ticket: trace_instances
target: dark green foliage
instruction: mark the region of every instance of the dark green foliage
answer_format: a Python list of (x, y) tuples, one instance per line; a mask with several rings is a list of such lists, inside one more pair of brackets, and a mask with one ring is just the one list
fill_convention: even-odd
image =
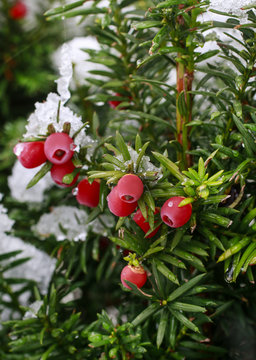
[[(25, 284), (31, 291), (30, 302), (42, 299), (42, 306), (35, 316), (27, 319), (22, 317), (27, 309), (21, 308), (14, 293), (9, 304), (0, 303), (20, 313), (20, 319), (7, 321), (2, 328), (0, 352), (2, 360), (29, 359), (123, 359), (247, 359), (255, 359), (255, 278), (256, 248), (255, 157), (256, 149), (255, 80), (255, 13), (253, 9), (247, 12), (248, 22), (241, 25), (237, 16), (231, 16), (224, 21), (202, 22), (198, 16), (208, 10), (209, 1), (183, 0), (144, 2), (112, 0), (106, 8), (96, 1), (83, 8), (83, 0), (46, 11), (47, 28), (59, 24), (60, 19), (81, 16), (81, 23), (87, 34), (95, 36), (102, 50), (86, 50), (92, 63), (105, 65), (105, 70), (91, 70), (86, 84), (73, 91), (72, 98), (90, 125), (88, 132), (98, 143), (90, 159), (86, 158), (86, 149), (81, 150), (74, 161), (78, 169), (82, 164), (81, 177), (88, 176), (89, 181), (101, 179), (99, 206), (91, 210), (77, 204), (69, 189), (54, 188), (47, 190), (44, 201), (35, 209), (14, 201), (5, 191), (4, 203), (15, 222), (13, 233), (57, 258), (57, 264), (48, 294), (43, 298), (30, 282)], [(109, 214), (106, 198), (110, 190), (125, 173), (134, 173), (143, 180), (144, 192), (137, 205), (150, 226), (150, 232), (160, 225), (158, 232), (150, 239), (130, 217), (115, 219), (115, 225), (105, 225), (104, 237), (89, 229), (86, 242), (76, 242), (67, 238), (58, 243), (52, 234), (42, 242), (31, 229), (43, 213), (50, 212), (51, 207), (59, 205), (77, 206), (88, 214), (86, 226), (103, 214)], [(193, 212), (190, 221), (180, 228), (175, 229), (165, 225), (156, 211), (171, 196), (184, 196), (181, 206), (192, 204)], [(128, 253), (147, 270), (148, 282), (140, 289), (129, 281), (130, 291), (120, 284), (120, 274)], [(9, 148), (20, 131), (18, 122), (12, 125), (6, 124), (2, 156), (3, 164), (0, 170), (10, 169), (13, 159), (8, 159)], [(216, 39), (219, 50), (198, 51), (212, 38)], [(47, 162), (29, 185), (33, 186), (51, 168)], [(14, 279), (6, 281), (2, 278), (0, 290), (3, 294), (10, 292), (9, 286)], [(226, 34), (226, 40), (214, 34), (205, 35), (207, 31), (217, 29)], [(178, 72), (178, 81), (168, 79), (173, 70)], [(41, 78), (35, 78), (35, 91), (41, 88)], [(49, 48), (40, 50), (50, 52), (55, 43), (49, 40)], [(118, 105), (112, 110), (109, 101), (119, 101)], [(34, 64), (39, 75), (43, 75), (38, 64)], [(14, 266), (10, 253), (9, 266)], [(236, 35), (228, 29), (235, 29)]]
[[(31, 26), (31, 19), (26, 22), (26, 19), (18, 20), (12, 19), (9, 12), (15, 1), (6, 0), (2, 0), (0, 4), (1, 22), (1, 33), (0, 57), (1, 63), (0, 72), (1, 78), (0, 91), (1, 95), (0, 104), (0, 111), (1, 123), (9, 121), (11, 122), (22, 116), (28, 116), (33, 110), (34, 102), (42, 100), (47, 92), (53, 89), (52, 85), (55, 77), (52, 66), (50, 57), (53, 52), (63, 41), (63, 36), (56, 25), (48, 25), (42, 13), (51, 2), (49, 0), (44, 4), (39, 5), (40, 12), (34, 15), (35, 17), (36, 25)], [(31, 10), (28, 6), (27, 12), (31, 14)]]

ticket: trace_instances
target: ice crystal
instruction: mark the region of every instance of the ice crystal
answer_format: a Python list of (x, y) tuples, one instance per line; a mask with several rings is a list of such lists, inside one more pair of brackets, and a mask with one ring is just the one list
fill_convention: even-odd
[(71, 124), (70, 135), (71, 137), (78, 132), (75, 138), (74, 143), (78, 146), (87, 146), (87, 141), (91, 142), (90, 138), (85, 136), (84, 129), (79, 132), (78, 131), (83, 127), (82, 117), (76, 114), (68, 107), (64, 105), (70, 97), (69, 84), (72, 77), (72, 69), (71, 56), (70, 54), (71, 50), (67, 44), (64, 44), (61, 49), (61, 55), (60, 72), (61, 76), (57, 81), (56, 79), (58, 93), (49, 93), (45, 102), (40, 103), (40, 102), (35, 103), (35, 111), (29, 116), (27, 125), (26, 126), (26, 133), (24, 134), (24, 138), (36, 137), (39, 135), (46, 135), (48, 131), (48, 127), (51, 123), (57, 132), (62, 132), (64, 123), (68, 122)]
[[(71, 51), (70, 50), (71, 61), (73, 65), (74, 73), (74, 81), (71, 82), (71, 87), (73, 89), (86, 83), (86, 78), (92, 76), (88, 71), (95, 70), (102, 70), (107, 69), (103, 65), (95, 63), (89, 61), (89, 54), (82, 50), (90, 49), (93, 50), (100, 50), (100, 46), (97, 41), (95, 37), (91, 36), (86, 37), (77, 37), (73, 39), (67, 43)], [(60, 67), (60, 62), (61, 56), (60, 58), (61, 49), (57, 49), (52, 58), (53, 63), (55, 67)], [(98, 78), (100, 76), (95, 76)]]
[(65, 239), (76, 241), (85, 241), (89, 231), (103, 235), (107, 235), (107, 231), (104, 226), (103, 223), (108, 227), (114, 226), (114, 221), (112, 216), (103, 215), (89, 224), (86, 223), (88, 216), (86, 212), (75, 207), (71, 206), (59, 206), (54, 208), (50, 213), (44, 214), (41, 217), (38, 222), (32, 229), (37, 233), (43, 238), (47, 238), (51, 234), (55, 236), (58, 241), (61, 241)]
[(63, 102), (64, 103), (69, 99), (71, 95), (69, 89), (69, 84), (72, 77), (72, 66), (70, 54), (71, 49), (69, 48), (68, 44), (64, 44), (61, 49), (61, 57), (62, 61), (59, 69), (61, 77), (60, 78), (56, 80), (57, 86), (57, 90), (60, 95), (62, 103)]
[(81, 147), (85, 147), (87, 148), (86, 159), (89, 161), (91, 161), (91, 158), (98, 144), (98, 141), (93, 139), (88, 135), (84, 135), (81, 139), (80, 141), (80, 145)]
[[(144, 172), (142, 173), (149, 172), (154, 172), (158, 173), (158, 179), (160, 175), (161, 177), (161, 169), (152, 164), (149, 157), (145, 155), (143, 155), (138, 170), (138, 172)], [(130, 154), (131, 159), (126, 161), (125, 162), (122, 154), (117, 156), (118, 160), (119, 160), (124, 163), (127, 167), (132, 166), (133, 166), (133, 169), (131, 170), (135, 171), (136, 162), (138, 158), (139, 154), (132, 148), (129, 146), (128, 145), (128, 150)]]
[[(46, 101), (42, 103), (37, 102), (35, 105), (35, 110), (28, 119), (28, 123), (26, 127), (27, 132), (24, 134), (24, 138), (34, 137), (40, 135), (46, 135), (48, 129), (48, 125), (52, 124), (57, 132), (62, 132), (64, 123), (70, 122), (71, 126), (70, 134), (71, 138), (83, 125), (82, 118), (76, 114), (69, 108), (63, 105), (61, 101), (61, 97), (54, 93), (50, 93), (47, 97)], [(76, 137), (74, 141), (77, 146), (83, 141), (84, 133), (82, 130)]]
[(42, 203), (44, 195), (44, 191), (52, 186), (53, 182), (48, 172), (39, 182), (30, 189), (26, 189), (26, 187), (29, 182), (33, 177), (39, 170), (39, 167), (34, 168), (32, 169), (28, 169), (23, 167), (17, 159), (14, 165), (12, 170), (12, 174), (8, 178), (8, 184), (12, 197), (17, 200), (21, 202), (38, 203)]

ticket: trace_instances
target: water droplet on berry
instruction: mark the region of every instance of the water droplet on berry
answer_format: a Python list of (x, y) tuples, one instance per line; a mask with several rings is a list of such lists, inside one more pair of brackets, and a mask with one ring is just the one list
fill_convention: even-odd
[(173, 205), (173, 201), (169, 201), (168, 203), (168, 207), (172, 207)]
[(75, 197), (78, 193), (78, 187), (76, 187), (72, 190), (72, 193)]
[(18, 143), (18, 145), (17, 143), (13, 149), (14, 154), (18, 157), (20, 156), (24, 148), (24, 144), (22, 143)]

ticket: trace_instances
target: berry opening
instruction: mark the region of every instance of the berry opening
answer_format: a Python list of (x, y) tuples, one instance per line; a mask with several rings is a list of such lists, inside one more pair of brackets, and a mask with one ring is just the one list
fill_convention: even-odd
[(127, 195), (122, 195), (121, 197), (121, 201), (122, 200), (129, 203), (132, 202), (136, 201), (135, 200), (133, 196)]
[(60, 149), (58, 149), (58, 151), (57, 149), (53, 155), (53, 159), (54, 158), (58, 160), (61, 160), (64, 156), (66, 153), (66, 152)]
[(173, 221), (166, 215), (163, 216), (163, 221), (167, 224), (171, 226), (173, 226)]

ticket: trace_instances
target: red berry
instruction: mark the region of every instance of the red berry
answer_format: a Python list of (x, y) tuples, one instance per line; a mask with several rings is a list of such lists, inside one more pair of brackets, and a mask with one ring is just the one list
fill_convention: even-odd
[(191, 204), (188, 204), (182, 207), (178, 207), (178, 206), (183, 199), (186, 199), (183, 197), (177, 196), (175, 197), (169, 198), (164, 204), (161, 209), (161, 217), (164, 223), (173, 228), (177, 228), (182, 226), (188, 222), (191, 216), (192, 212), (192, 208)]
[(25, 142), (16, 144), (14, 148), (13, 149), (14, 154), (18, 157), (18, 159), (22, 165), (26, 168), (34, 168), (40, 165), (45, 162), (46, 162), (47, 159), (44, 152), (44, 142), (40, 141), (36, 142)]
[[(112, 100), (108, 101), (108, 102), (111, 108), (115, 109), (122, 101), (116, 100)], [(113, 96), (119, 97), (123, 97), (123, 95), (119, 93), (115, 93), (115, 95)]]
[(117, 188), (118, 193), (121, 200), (128, 203), (132, 203), (138, 201), (141, 196), (143, 192), (143, 187), (144, 189), (143, 183), (139, 177), (133, 174), (126, 174), (118, 181)]
[(115, 215), (120, 217), (124, 217), (129, 215), (135, 210), (137, 206), (137, 202), (129, 203), (126, 202), (120, 199), (117, 189), (117, 186), (112, 189), (107, 198), (109, 210)]
[[(111, 108), (115, 109), (121, 102), (121, 101), (116, 100), (115, 100), (108, 101), (109, 104)], [(117, 93), (116, 92), (115, 96), (122, 96), (121, 94)]]
[[(141, 210), (139, 208), (134, 215), (133, 218), (133, 219), (138, 226), (146, 233), (150, 230), (150, 226), (148, 221), (146, 221), (142, 214)], [(160, 227), (160, 225), (148, 235), (147, 234), (146, 238), (150, 238), (154, 236), (158, 231)], [(155, 214), (159, 213), (159, 209), (156, 209), (154, 214)]]
[[(115, 100), (111, 100), (109, 101), (108, 102), (108, 103), (112, 109), (114, 109), (123, 101)], [(123, 97), (126, 96), (119, 93), (115, 93), (115, 95), (113, 96), (119, 97)], [(127, 97), (131, 100), (132, 98), (131, 96)], [(120, 110), (124, 109), (126, 108), (122, 108)]]
[(142, 266), (136, 267), (130, 265), (126, 265), (122, 270), (121, 275), (121, 281), (124, 287), (131, 289), (131, 287), (124, 281), (127, 280), (136, 285), (137, 285), (138, 288), (141, 288), (145, 283), (147, 279), (147, 274), (143, 267)]
[(67, 134), (62, 132), (60, 133), (54, 133), (48, 136), (45, 142), (45, 144), (44, 148), (45, 154), (48, 160), (54, 164), (63, 164), (70, 160), (72, 157), (74, 153), (75, 143), (74, 145), (73, 139)]
[(73, 186), (76, 182), (78, 178), (79, 174), (76, 175), (73, 180), (70, 184), (67, 184), (63, 183), (63, 177), (68, 174), (71, 174), (75, 169), (75, 167), (71, 159), (69, 161), (63, 164), (59, 165), (53, 164), (52, 168), (51, 169), (51, 176), (54, 182), (59, 185), (63, 187), (69, 187)]
[(99, 202), (100, 184), (97, 180), (94, 180), (91, 185), (87, 179), (82, 179), (79, 183), (77, 187), (76, 200), (82, 205), (84, 205), (90, 207), (97, 207)]
[(15, 6), (11, 7), (10, 12), (9, 12), (11, 17), (16, 20), (21, 19), (25, 17), (27, 13), (27, 8), (25, 4), (21, 1), (17, 1), (14, 5)]

